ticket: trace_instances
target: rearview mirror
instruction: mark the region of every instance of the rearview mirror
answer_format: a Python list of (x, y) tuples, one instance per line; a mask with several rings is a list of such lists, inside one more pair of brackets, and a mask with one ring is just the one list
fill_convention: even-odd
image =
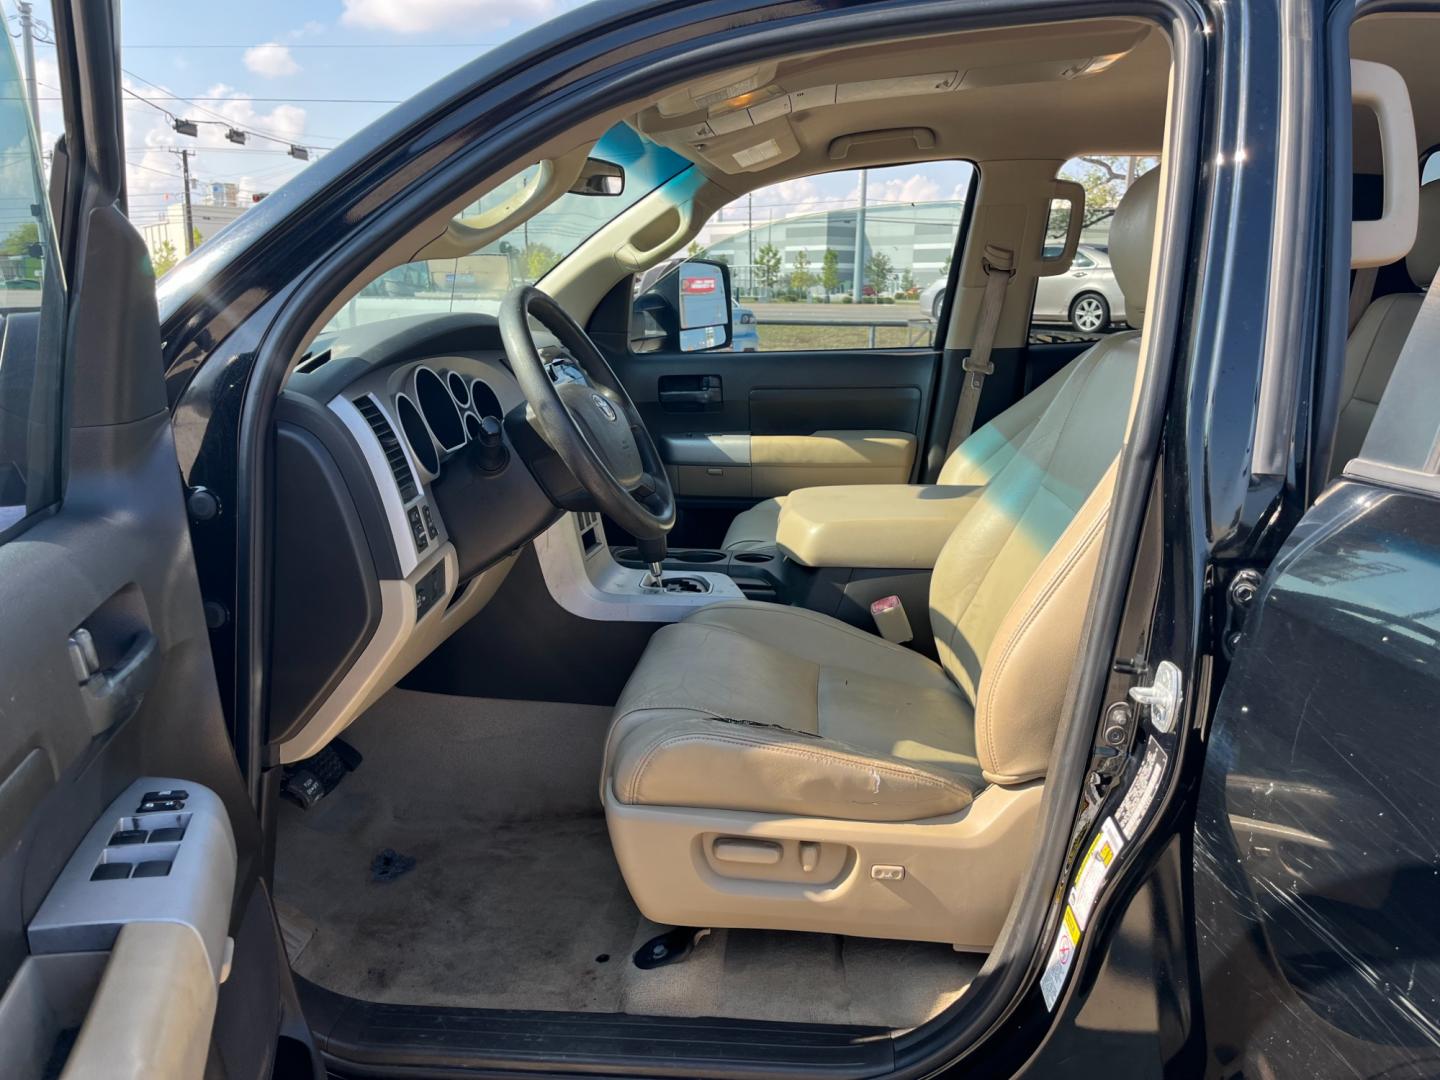
[(617, 196), (623, 193), (625, 177), (623, 166), (600, 159), (591, 157), (587, 159), (580, 174), (568, 190), (570, 193), (587, 196)]

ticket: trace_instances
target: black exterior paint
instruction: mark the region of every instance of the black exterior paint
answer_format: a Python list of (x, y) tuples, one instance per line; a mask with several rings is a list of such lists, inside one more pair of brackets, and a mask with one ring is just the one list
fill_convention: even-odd
[(1331, 490), (1293, 533), (1258, 600), (1212, 726), (1195, 827), (1196, 934), (1212, 1075), (1429, 1077), (1440, 1072), (1440, 837), (1440, 713), (1440, 499), (1345, 482)]

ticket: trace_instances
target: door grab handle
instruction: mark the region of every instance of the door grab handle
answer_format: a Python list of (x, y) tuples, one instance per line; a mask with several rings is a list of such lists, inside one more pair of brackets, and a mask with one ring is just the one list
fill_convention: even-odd
[(153, 632), (147, 628), (137, 632), (122, 657), (111, 667), (93, 672), (80, 686), (91, 724), (92, 734), (97, 735), (127, 720), (138, 710), (145, 694), (154, 682), (160, 667), (158, 640)]

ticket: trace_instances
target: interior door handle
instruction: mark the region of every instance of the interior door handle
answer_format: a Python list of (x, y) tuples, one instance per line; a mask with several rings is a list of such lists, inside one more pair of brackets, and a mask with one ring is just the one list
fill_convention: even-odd
[(661, 377), (658, 397), (661, 407), (669, 411), (707, 411), (723, 404), (722, 382), (718, 375), (707, 375), (699, 377)]
[[(79, 684), (93, 735), (97, 735), (129, 719), (138, 709), (146, 693), (155, 681), (160, 665), (158, 640), (150, 628), (141, 628), (134, 636), (120, 659), (108, 668), (94, 668)], [(96, 662), (93, 642), (88, 645), (89, 633), (81, 629), (71, 639), (72, 654), (78, 650), (81, 656), (80, 662), (88, 666)]]

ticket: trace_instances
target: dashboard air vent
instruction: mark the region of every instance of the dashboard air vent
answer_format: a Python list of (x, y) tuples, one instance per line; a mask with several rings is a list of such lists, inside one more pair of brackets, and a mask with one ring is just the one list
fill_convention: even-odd
[(354, 405), (374, 433), (381, 446), (400, 492), (402, 503), (408, 503), (419, 494), (408, 460), (391, 424), (370, 396), (355, 399)]

